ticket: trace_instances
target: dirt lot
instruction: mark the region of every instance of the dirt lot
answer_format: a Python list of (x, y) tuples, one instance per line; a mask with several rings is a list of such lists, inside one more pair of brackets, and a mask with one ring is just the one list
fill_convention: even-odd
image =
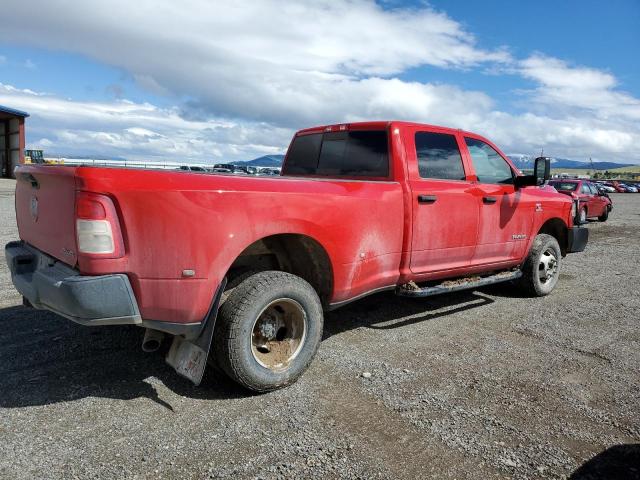
[[(426, 477), (449, 478), (587, 478), (593, 471), (614, 475), (616, 468), (626, 468), (625, 478), (640, 478), (640, 195), (620, 194), (614, 196), (615, 210), (607, 223), (590, 223), (591, 240), (586, 252), (566, 257), (558, 287), (551, 296), (539, 299), (519, 298), (503, 286), (428, 300), (407, 301), (390, 294), (376, 295), (328, 315), (324, 342), (310, 370), (291, 388), (264, 395), (251, 395), (209, 372), (204, 385), (196, 389), (165, 365), (161, 353), (145, 354), (140, 349), (142, 330), (135, 327), (85, 328), (48, 313), (25, 309), (12, 286), (4, 262), (0, 262), (0, 478), (411, 478)], [(0, 182), (0, 242), (17, 238), (11, 180)]]

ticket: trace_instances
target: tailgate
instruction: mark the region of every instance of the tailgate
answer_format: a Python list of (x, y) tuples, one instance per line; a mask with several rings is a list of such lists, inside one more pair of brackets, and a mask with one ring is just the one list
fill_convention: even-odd
[(72, 266), (76, 264), (77, 257), (75, 227), (75, 193), (76, 189), (75, 176), (76, 167), (52, 166), (47, 165), (37, 166), (20, 166), (16, 172), (16, 214), (19, 233), (20, 238), (38, 249)]

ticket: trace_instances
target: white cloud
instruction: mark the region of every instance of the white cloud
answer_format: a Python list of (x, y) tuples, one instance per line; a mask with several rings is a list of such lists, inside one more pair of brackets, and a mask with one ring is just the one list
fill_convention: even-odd
[(626, 93), (617, 90), (618, 80), (610, 73), (591, 68), (579, 66), (572, 66), (561, 60), (539, 54), (535, 54), (520, 62), (520, 70), (522, 75), (533, 80), (539, 84), (534, 93), (533, 98), (535, 102), (557, 111), (573, 111), (577, 109), (586, 110), (585, 114), (595, 115), (603, 119), (626, 119), (632, 121), (640, 120), (640, 100)]
[(257, 0), (249, 3), (232, 0), (170, 2), (115, 0), (111, 2), (80, 2), (72, 6), (61, 0), (41, 0), (27, 4), (18, 0), (8, 0), (3, 7), (4, 17), (0, 40), (10, 41), (80, 53), (130, 72), (139, 83), (155, 92), (193, 99), (199, 114), (256, 119), (291, 126), (312, 121), (316, 109), (335, 110), (332, 93), (338, 88), (355, 91), (363, 78), (388, 76), (422, 65), (451, 68), (468, 68), (482, 63), (509, 61), (509, 56), (504, 50), (490, 51), (477, 48), (473, 36), (446, 15), (427, 8), (385, 10), (371, 0), (318, 0), (311, 2), (283, 2), (275, 0)]
[[(577, 66), (538, 53), (518, 62), (504, 49), (490, 50), (479, 48), (473, 36), (449, 16), (428, 7), (385, 9), (370, 0), (318, 0), (306, 2), (199, 0), (179, 2), (136, 1), (80, 2), (71, 6), (64, 0), (4, 1), (0, 40), (78, 53), (127, 71), (140, 86), (177, 104), (172, 109), (123, 100), (124, 90), (109, 102), (81, 102), (6, 86), (0, 87), (0, 101), (33, 113), (29, 121), (30, 139), (45, 142), (50, 150), (119, 155), (131, 158), (247, 159), (259, 154), (282, 152), (295, 129), (324, 123), (393, 118), (448, 125), (486, 134), (506, 150), (536, 153), (542, 147), (552, 155), (640, 162), (640, 101), (621, 90), (613, 73)], [(475, 68), (496, 73), (509, 71), (535, 82), (535, 87), (522, 97), (528, 113), (515, 114), (499, 110), (487, 94), (450, 85), (399, 80), (398, 75), (420, 66), (465, 70)]]
[(119, 156), (134, 160), (155, 159), (178, 161), (190, 160), (205, 163), (231, 159), (236, 160), (246, 160), (260, 154), (280, 153), (290, 138), (290, 130), (256, 122), (237, 122), (225, 120), (190, 121), (179, 116), (177, 108), (165, 109), (146, 103), (135, 103), (128, 101), (98, 102), (80, 102), (0, 84), (0, 103), (19, 107), (32, 114), (27, 120), (28, 145), (32, 147), (40, 147), (52, 153), (110, 156)]

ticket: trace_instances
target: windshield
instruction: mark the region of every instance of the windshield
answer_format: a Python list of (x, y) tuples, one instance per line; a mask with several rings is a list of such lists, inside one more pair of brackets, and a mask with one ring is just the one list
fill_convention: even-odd
[(556, 190), (561, 191), (575, 191), (577, 188), (578, 184), (574, 182), (550, 182), (550, 185), (554, 187)]

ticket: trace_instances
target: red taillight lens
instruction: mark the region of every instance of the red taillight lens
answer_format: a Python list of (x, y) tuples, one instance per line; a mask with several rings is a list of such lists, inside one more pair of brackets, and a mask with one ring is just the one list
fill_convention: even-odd
[(76, 192), (76, 237), (78, 253), (85, 256), (100, 258), (121, 258), (124, 254), (124, 245), (116, 209), (111, 199), (107, 196), (88, 192)]
[(87, 194), (79, 194), (76, 199), (76, 217), (82, 219), (100, 220), (106, 218), (106, 212), (104, 206), (98, 201)]

